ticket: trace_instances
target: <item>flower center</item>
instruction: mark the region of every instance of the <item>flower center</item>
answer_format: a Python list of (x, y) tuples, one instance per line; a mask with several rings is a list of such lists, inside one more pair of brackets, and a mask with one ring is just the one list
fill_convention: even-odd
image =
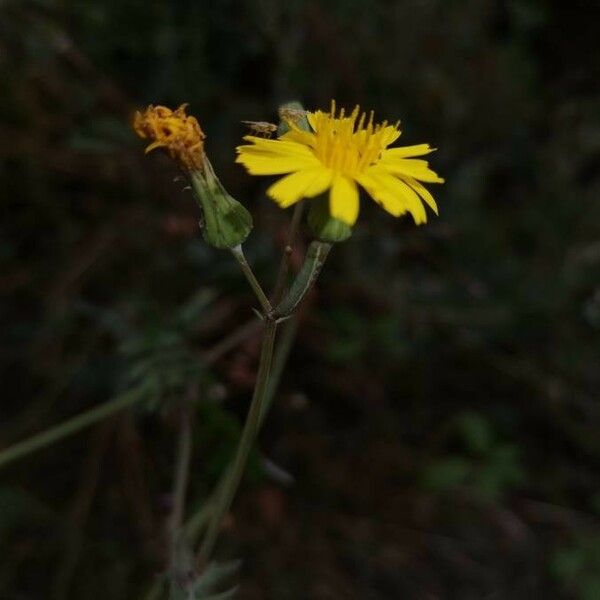
[(373, 125), (373, 112), (370, 113), (368, 121), (365, 126), (366, 118), (366, 113), (361, 113), (358, 105), (347, 118), (342, 107), (339, 116), (335, 116), (335, 105), (332, 101), (332, 108), (330, 113), (317, 112), (313, 115), (315, 132), (314, 153), (325, 166), (347, 175), (357, 175), (379, 160), (381, 152), (391, 141), (391, 133), (397, 131), (397, 126), (388, 126), (387, 121), (377, 125)]

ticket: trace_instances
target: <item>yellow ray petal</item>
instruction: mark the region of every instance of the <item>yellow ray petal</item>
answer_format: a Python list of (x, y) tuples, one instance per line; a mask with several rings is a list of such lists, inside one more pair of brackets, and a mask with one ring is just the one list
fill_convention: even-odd
[(331, 215), (349, 225), (353, 225), (357, 219), (359, 211), (359, 193), (355, 181), (341, 175), (336, 175), (331, 186), (329, 203)]
[(380, 134), (382, 139), (382, 145), (387, 146), (391, 144), (397, 140), (401, 136), (401, 132), (396, 126), (390, 125), (382, 129)]
[(286, 176), (276, 182), (267, 189), (267, 195), (276, 201), (282, 208), (286, 208), (304, 197), (313, 197), (325, 191), (331, 185), (332, 175), (331, 170), (321, 167), (304, 169)]
[(272, 175), (283, 174), (298, 171), (304, 169), (313, 168), (320, 165), (319, 161), (313, 156), (295, 157), (277, 155), (272, 153), (266, 153), (258, 151), (248, 151), (239, 154), (236, 159), (236, 163), (243, 164), (251, 175)]
[(415, 191), (407, 184), (403, 181), (396, 178), (391, 178), (399, 193), (403, 194), (406, 201), (409, 212), (412, 214), (414, 220), (417, 225), (427, 222), (427, 214), (421, 200)]
[(384, 151), (383, 150), (382, 157), (404, 158), (425, 155), (437, 150), (428, 144), (418, 144), (409, 146), (392, 148)]
[(162, 147), (166, 145), (165, 142), (157, 140), (148, 145), (145, 149), (146, 154), (157, 148)]
[(391, 193), (383, 183), (375, 176), (371, 173), (363, 173), (356, 179), (372, 198), (379, 204), (389, 213), (398, 218), (408, 210), (404, 201), (400, 198)]
[(292, 141), (288, 141), (280, 139), (270, 139), (247, 135), (243, 139), (253, 144), (238, 146), (236, 149), (240, 154), (248, 151), (259, 151), (268, 152), (279, 155), (294, 156), (305, 156), (313, 153), (306, 145)]
[(375, 193), (380, 197), (385, 209), (394, 214), (390, 208), (398, 210), (397, 203), (404, 205), (405, 209), (411, 213), (414, 219), (416, 224), (426, 223), (427, 219), (426, 212), (421, 200), (415, 191), (408, 185), (404, 182), (390, 174), (380, 167), (374, 167), (368, 170), (368, 173), (376, 185)]
[(317, 132), (319, 128), (319, 125), (322, 119), (328, 115), (320, 110), (318, 110), (314, 112), (308, 112), (306, 116), (310, 126), (314, 132)]
[(423, 181), (433, 183), (444, 183), (444, 179), (439, 177), (433, 170), (429, 169), (427, 161), (418, 159), (405, 159), (395, 158), (391, 159), (389, 157), (380, 159), (379, 166), (386, 169), (390, 173), (394, 175), (411, 177)]
[(414, 179), (409, 177), (404, 177), (404, 179), (409, 186), (415, 190), (434, 212), (438, 216), (438, 207), (436, 202), (432, 195), (421, 183)]
[(286, 141), (290, 141), (298, 143), (303, 145), (308, 146), (314, 147), (315, 143), (315, 134), (303, 130), (297, 129), (291, 129), (280, 137), (279, 140)]

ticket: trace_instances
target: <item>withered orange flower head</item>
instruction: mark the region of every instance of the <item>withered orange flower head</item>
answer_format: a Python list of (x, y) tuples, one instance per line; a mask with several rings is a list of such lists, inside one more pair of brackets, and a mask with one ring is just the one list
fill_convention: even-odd
[(134, 116), (133, 127), (138, 136), (152, 141), (145, 149), (146, 153), (158, 148), (165, 148), (172, 158), (183, 168), (190, 171), (203, 170), (205, 157), (204, 150), (204, 143), (205, 135), (195, 117), (186, 114), (187, 103), (184, 103), (174, 111), (164, 106), (157, 106), (149, 105), (144, 112), (137, 111)]

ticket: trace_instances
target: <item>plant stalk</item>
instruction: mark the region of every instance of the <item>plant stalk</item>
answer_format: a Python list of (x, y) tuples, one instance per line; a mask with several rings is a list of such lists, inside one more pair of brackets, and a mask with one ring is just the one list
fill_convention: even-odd
[(93, 424), (138, 402), (144, 398), (143, 392), (139, 388), (118, 396), (113, 399), (74, 417), (54, 427), (11, 446), (0, 452), (0, 468), (24, 456), (69, 436)]
[(291, 255), (293, 251), (293, 247), (301, 221), (304, 210), (304, 201), (301, 200), (295, 205), (282, 257), (280, 263), (275, 284), (271, 298), (272, 304), (276, 304), (280, 302), (285, 291), (286, 285), (286, 281), (289, 271)]
[(232, 254), (239, 264), (245, 276), (253, 290), (265, 314), (267, 315), (271, 313), (273, 309), (268, 298), (262, 289), (244, 255), (241, 244), (230, 249)]
[(216, 499), (207, 532), (200, 549), (199, 560), (205, 564), (210, 558), (217, 540), (222, 521), (229, 509), (242, 478), (250, 452), (252, 448), (260, 427), (262, 407), (267, 393), (272, 360), (277, 323), (267, 315), (265, 319), (265, 327), (257, 375), (257, 379), (252, 400), (246, 421), (233, 463), (226, 473)]
[(274, 319), (281, 319), (290, 316), (296, 309), (314, 285), (318, 277), (332, 246), (330, 243), (315, 240), (309, 245), (304, 262), (289, 291), (285, 298), (274, 308), (272, 315)]
[[(185, 398), (183, 404), (179, 409), (179, 430), (177, 442), (177, 448), (174, 483), (173, 486), (173, 506), (169, 526), (171, 541), (171, 555), (172, 561), (175, 554), (175, 548), (178, 537), (181, 533), (185, 510), (185, 502), (189, 479), (189, 474), (192, 452), (192, 447), (193, 411), (190, 405), (191, 398)], [(192, 390), (189, 395), (194, 398), (195, 394)]]

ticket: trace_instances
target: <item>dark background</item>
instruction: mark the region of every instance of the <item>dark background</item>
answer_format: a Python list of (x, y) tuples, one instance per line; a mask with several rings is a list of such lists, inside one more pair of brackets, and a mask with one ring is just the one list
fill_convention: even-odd
[[(0, 448), (110, 399), (121, 390), (145, 384), (147, 403), (16, 463), (0, 472), (0, 598), (11, 600), (56, 598), (141, 599), (149, 581), (164, 567), (164, 526), (172, 477), (175, 434), (172, 405), (192, 378), (200, 382), (190, 506), (200, 506), (234, 448), (253, 384), (260, 336), (251, 336), (210, 366), (202, 360), (214, 345), (251, 319), (254, 302), (230, 256), (202, 244), (195, 205), (166, 155), (145, 156), (129, 125), (134, 109), (155, 102), (174, 107), (186, 100), (206, 131), (208, 153), (225, 187), (252, 210), (256, 228), (245, 248), (263, 283), (271, 287), (289, 216), (263, 195), (270, 178), (250, 178), (232, 159), (244, 130), (239, 120), (274, 120), (279, 102), (299, 98), (307, 108), (328, 107), (332, 96), (348, 108), (357, 103), (391, 121), (402, 118), (404, 145), (427, 142), (439, 148), (430, 161), (448, 183), (434, 188), (441, 215), (418, 229), (409, 219), (395, 220), (365, 199), (353, 238), (335, 248), (301, 319), (300, 332), (261, 442), (261, 452), (296, 480), (270, 476), (255, 454), (220, 549), (221, 558), (243, 557), (241, 599), (437, 599), (600, 598), (600, 406), (598, 402), (600, 303), (600, 4), (593, 0), (278, 1), (7, 0), (0, 5), (1, 373)], [(306, 235), (293, 259), (301, 260)]]

